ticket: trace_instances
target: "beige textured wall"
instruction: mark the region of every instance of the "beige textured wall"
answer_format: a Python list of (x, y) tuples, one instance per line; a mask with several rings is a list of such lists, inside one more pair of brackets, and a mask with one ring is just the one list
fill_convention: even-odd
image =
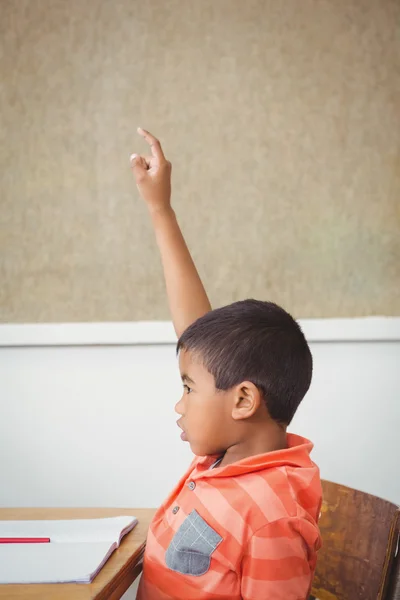
[(400, 314), (400, 40), (399, 36), (400, 2), (391, 0), (0, 0), (0, 320), (4, 322), (163, 319), (168, 317), (160, 264), (146, 212), (138, 199), (129, 168), (129, 153), (144, 148), (134, 135), (138, 124), (150, 129), (160, 136), (173, 163), (174, 204), (214, 306), (249, 296), (275, 300), (300, 317)]

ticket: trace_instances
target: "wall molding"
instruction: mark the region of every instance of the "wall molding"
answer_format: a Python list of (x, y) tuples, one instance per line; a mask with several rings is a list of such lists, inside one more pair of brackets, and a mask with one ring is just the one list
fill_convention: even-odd
[[(141, 321), (137, 322), (70, 323), (16, 324), (0, 324), (0, 347), (75, 346), (144, 345), (176, 344), (176, 337), (171, 321)], [(400, 341), (400, 317), (368, 317), (364, 318), (330, 319), (300, 319), (299, 321), (309, 342), (319, 343), (330, 342), (355, 342)]]

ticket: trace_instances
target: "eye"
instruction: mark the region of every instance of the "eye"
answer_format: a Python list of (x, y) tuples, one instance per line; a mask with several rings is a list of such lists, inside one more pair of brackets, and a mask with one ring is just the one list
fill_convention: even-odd
[(183, 387), (186, 393), (189, 394), (191, 393), (192, 389), (193, 388), (190, 388), (187, 384), (183, 384)]

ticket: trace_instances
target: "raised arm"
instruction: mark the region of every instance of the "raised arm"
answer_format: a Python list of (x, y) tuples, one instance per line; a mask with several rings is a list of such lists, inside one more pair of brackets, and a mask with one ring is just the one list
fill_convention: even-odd
[(177, 336), (179, 337), (188, 326), (211, 309), (210, 303), (177, 221), (175, 213), (171, 206), (171, 164), (165, 157), (159, 141), (147, 131), (139, 129), (139, 133), (149, 144), (151, 151), (151, 156), (131, 155), (131, 162), (132, 168), (140, 195), (146, 202), (152, 222), (162, 262), (170, 311)]

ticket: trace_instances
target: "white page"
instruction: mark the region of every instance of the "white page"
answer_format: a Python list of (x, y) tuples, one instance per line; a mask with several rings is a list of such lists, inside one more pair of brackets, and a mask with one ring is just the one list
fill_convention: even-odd
[(114, 549), (118, 547), (121, 538), (137, 524), (137, 518), (130, 516), (123, 516), (103, 519), (94, 519), (31, 521), (0, 521), (0, 537), (50, 537), (51, 543), (11, 544), (0, 544), (0, 584), (11, 583), (45, 583), (90, 582), (107, 560)]
[(15, 583), (48, 583), (89, 582), (113, 545), (107, 542), (94, 543), (41, 544), (8, 544), (0, 545), (0, 584)]
[(92, 519), (62, 520), (54, 520), (8, 521), (0, 521), (0, 537), (48, 537), (53, 542), (61, 543), (68, 542), (92, 542), (103, 541), (118, 542), (121, 534), (125, 529), (136, 524), (137, 518), (130, 516), (119, 516), (110, 518)]

